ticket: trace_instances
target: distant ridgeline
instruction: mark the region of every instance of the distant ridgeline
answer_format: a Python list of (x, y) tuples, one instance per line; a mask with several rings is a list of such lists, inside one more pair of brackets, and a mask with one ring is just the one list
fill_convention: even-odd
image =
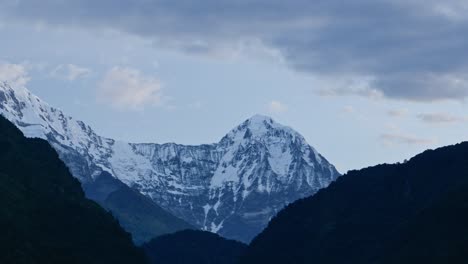
[(311, 197), (297, 201), (278, 214), (261, 234), (254, 239), (241, 263), (318, 263), (322, 264), (363, 263), (383, 264), (418, 263), (468, 263), (468, 142), (427, 151), (402, 164), (381, 165), (347, 173), (329, 186)]
[(127, 264), (132, 263), (146, 263), (142, 250), (136, 248), (132, 243), (130, 235), (123, 230), (111, 215), (94, 202), (86, 199), (78, 181), (71, 176), (67, 168), (47, 142), (41, 139), (26, 139), (16, 127), (0, 115), (0, 264), (13, 264), (45, 263), (49, 264), (62, 263), (73, 264), (84, 263), (88, 264), (117, 263)]

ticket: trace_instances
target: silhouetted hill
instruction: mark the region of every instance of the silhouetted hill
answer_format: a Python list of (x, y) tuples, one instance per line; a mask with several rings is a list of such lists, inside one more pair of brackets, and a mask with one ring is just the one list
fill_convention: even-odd
[(160, 236), (143, 245), (143, 247), (152, 264), (237, 264), (240, 256), (245, 252), (246, 245), (236, 241), (223, 238), (216, 234), (204, 231), (186, 230), (172, 234)]
[(130, 235), (123, 230), (111, 215), (94, 202), (86, 199), (78, 181), (71, 176), (67, 168), (46, 141), (39, 139), (26, 139), (18, 129), (4, 118), (0, 116), (0, 251), (0, 263), (13, 263), (17, 264), (28, 263), (97, 263), (145, 263), (143, 252), (132, 244)]
[(264, 231), (252, 242), (242, 263), (428, 263), (468, 263), (468, 177), (468, 143), (462, 143), (457, 145), (426, 151), (403, 164), (381, 165), (347, 173), (329, 186), (311, 197), (297, 201), (278, 214)]

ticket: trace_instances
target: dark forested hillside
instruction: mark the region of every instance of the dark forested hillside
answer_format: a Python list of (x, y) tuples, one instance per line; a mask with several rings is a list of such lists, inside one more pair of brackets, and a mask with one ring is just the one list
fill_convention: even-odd
[(275, 217), (264, 231), (251, 244), (242, 263), (434, 263), (468, 263), (468, 172), (468, 142), (452, 146), (427, 151), (402, 164), (382, 165), (350, 172), (313, 196), (293, 203)]
[(139, 245), (150, 240), (155, 237), (187, 229), (196, 229), (184, 221), (174, 216), (159, 206), (152, 200), (137, 191), (132, 189), (108, 173), (104, 172), (97, 177), (95, 181), (89, 184), (84, 184), (83, 187), (86, 193), (87, 197), (97, 202), (106, 209), (110, 211), (117, 218), (124, 229), (131, 233), (135, 243)]
[(46, 141), (38, 139), (26, 139), (16, 127), (0, 116), (0, 251), (0, 263), (88, 263), (145, 263), (143, 252), (133, 246), (130, 235), (123, 230), (111, 215), (95, 203), (85, 198), (79, 182), (71, 176), (66, 167)]
[(150, 264), (237, 264), (240, 256), (244, 253), (246, 246), (245, 244), (232, 240), (228, 240), (210, 232), (191, 230), (185, 230), (174, 234), (164, 235), (154, 239), (148, 243), (146, 243), (143, 247), (150, 260)]
[(468, 245), (468, 185), (466, 184), (459, 188), (446, 194), (439, 200), (429, 207), (422, 210), (413, 218), (403, 225), (396, 238), (386, 252), (385, 259), (381, 262), (386, 263), (408, 264), (419, 263), (468, 263), (468, 255), (467, 251)]

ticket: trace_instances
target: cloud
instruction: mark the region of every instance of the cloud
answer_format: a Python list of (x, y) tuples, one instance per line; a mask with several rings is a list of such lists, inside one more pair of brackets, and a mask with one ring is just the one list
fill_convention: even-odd
[(351, 118), (352, 118), (359, 121), (360, 122), (368, 122), (369, 120), (369, 118), (366, 112), (364, 112), (352, 105), (346, 105), (341, 108), (339, 113), (340, 113), (342, 117)]
[(342, 108), (342, 112), (345, 113), (349, 113), (347, 114), (351, 113), (355, 113), (356, 111), (356, 109), (352, 106), (346, 106)]
[(0, 62), (0, 81), (8, 82), (9, 83), (14, 86), (24, 86), (29, 82), (30, 78), (28, 74), (27, 70), (25, 66), (20, 64), (16, 64), (4, 63)]
[(279, 101), (274, 100), (268, 103), (268, 111), (271, 113), (282, 113), (287, 111), (288, 109), (288, 107), (286, 105)]
[(193, 102), (188, 104), (188, 108), (193, 109), (201, 109), (203, 107), (203, 103), (199, 101), (195, 101)]
[(372, 84), (375, 80), (375, 78), (368, 76), (346, 76), (325, 76), (315, 77), (321, 87), (324, 87), (317, 90), (317, 94), (320, 96), (356, 96), (365, 97), (373, 99), (379, 99), (383, 97), (383, 93), (379, 90), (372, 87)]
[(424, 138), (414, 135), (409, 134), (401, 131), (401, 128), (397, 125), (391, 123), (385, 125), (385, 132), (380, 135), (380, 138), (384, 144), (384, 145), (388, 146), (403, 145), (424, 145), (422, 146), (433, 144), (438, 141), (434, 139)]
[(159, 80), (155, 78), (143, 75), (141, 72), (135, 69), (126, 67), (114, 67), (108, 71), (98, 85), (98, 89), (97, 93), (99, 101), (120, 109), (127, 109), (134, 110), (141, 109), (146, 106), (162, 105), (163, 97), (161, 89), (161, 84)]
[(409, 111), (405, 108), (400, 108), (402, 109), (392, 109), (388, 111), (387, 112), (388, 115), (392, 117), (403, 117), (407, 115)]
[(60, 65), (59, 65), (50, 72), (50, 74), (52, 77), (64, 79), (71, 81), (73, 81), (77, 79), (82, 78), (90, 74), (91, 70), (87, 68), (82, 67), (72, 64), (62, 64)]
[(395, 132), (393, 133), (385, 133), (380, 136), (380, 137), (383, 141), (385, 145), (387, 145), (391, 146), (396, 144), (413, 145), (425, 145), (432, 144), (436, 142), (436, 140), (430, 139), (421, 138), (411, 135)]
[(420, 114), (416, 117), (420, 120), (426, 123), (439, 124), (455, 123), (464, 122), (468, 121), (468, 117), (460, 117), (456, 116), (446, 113), (428, 113), (424, 114)]
[(437, 13), (449, 19), (456, 21), (465, 20), (467, 19), (466, 15), (465, 15), (468, 10), (468, 4), (466, 1), (462, 0), (451, 0), (453, 1), (448, 1), (446, 2), (442, 1), (435, 5), (434, 10)]
[(327, 76), (328, 80), (348, 76), (371, 78), (367, 88), (357, 89), (342, 84), (338, 87), (324, 90), (322, 94), (370, 96), (376, 94), (389, 98), (415, 101), (460, 100), (468, 98), (468, 54), (466, 50), (468, 43), (468, 20), (465, 15), (468, 10), (466, 1), (458, 0), (437, 1), (433, 0), (397, 0), (319, 1), (297, 0), (288, 1), (278, 0), (249, 0), (231, 1), (225, 0), (177, 1), (120, 0), (117, 5), (113, 0), (94, 1), (88, 0), (65, 1), (47, 0), (17, 0), (0, 2), (0, 16), (6, 21), (39, 22), (62, 27), (69, 26), (116, 30), (144, 37), (152, 41), (158, 46), (201, 55), (243, 52), (259, 45), (279, 56), (289, 67), (316, 76)]

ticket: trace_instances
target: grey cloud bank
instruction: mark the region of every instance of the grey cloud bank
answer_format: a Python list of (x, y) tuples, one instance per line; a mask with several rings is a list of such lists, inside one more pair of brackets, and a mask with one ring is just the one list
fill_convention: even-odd
[[(239, 43), (260, 43), (279, 52), (290, 67), (313, 75), (340, 79), (343, 75), (366, 80), (369, 91), (358, 90), (357, 95), (364, 96), (377, 93), (389, 98), (417, 101), (458, 100), (468, 98), (468, 33), (468, 21), (463, 15), (468, 7), (463, 1), (382, 1), (361, 0), (353, 1), (304, 1), (255, 0), (227, 1), (223, 0), (185, 1), (152, 1), (146, 0), (98, 1), (84, 0), (68, 1), (46, 0), (42, 1), (28, 0), (7, 1), (0, 2), (0, 15), (2, 19), (30, 23), (45, 23), (51, 25), (111, 29), (141, 36), (150, 39), (161, 46), (199, 54), (209, 54), (213, 52), (229, 52), (238, 48)], [(356, 89), (345, 86), (333, 89), (332, 93), (348, 95)]]

